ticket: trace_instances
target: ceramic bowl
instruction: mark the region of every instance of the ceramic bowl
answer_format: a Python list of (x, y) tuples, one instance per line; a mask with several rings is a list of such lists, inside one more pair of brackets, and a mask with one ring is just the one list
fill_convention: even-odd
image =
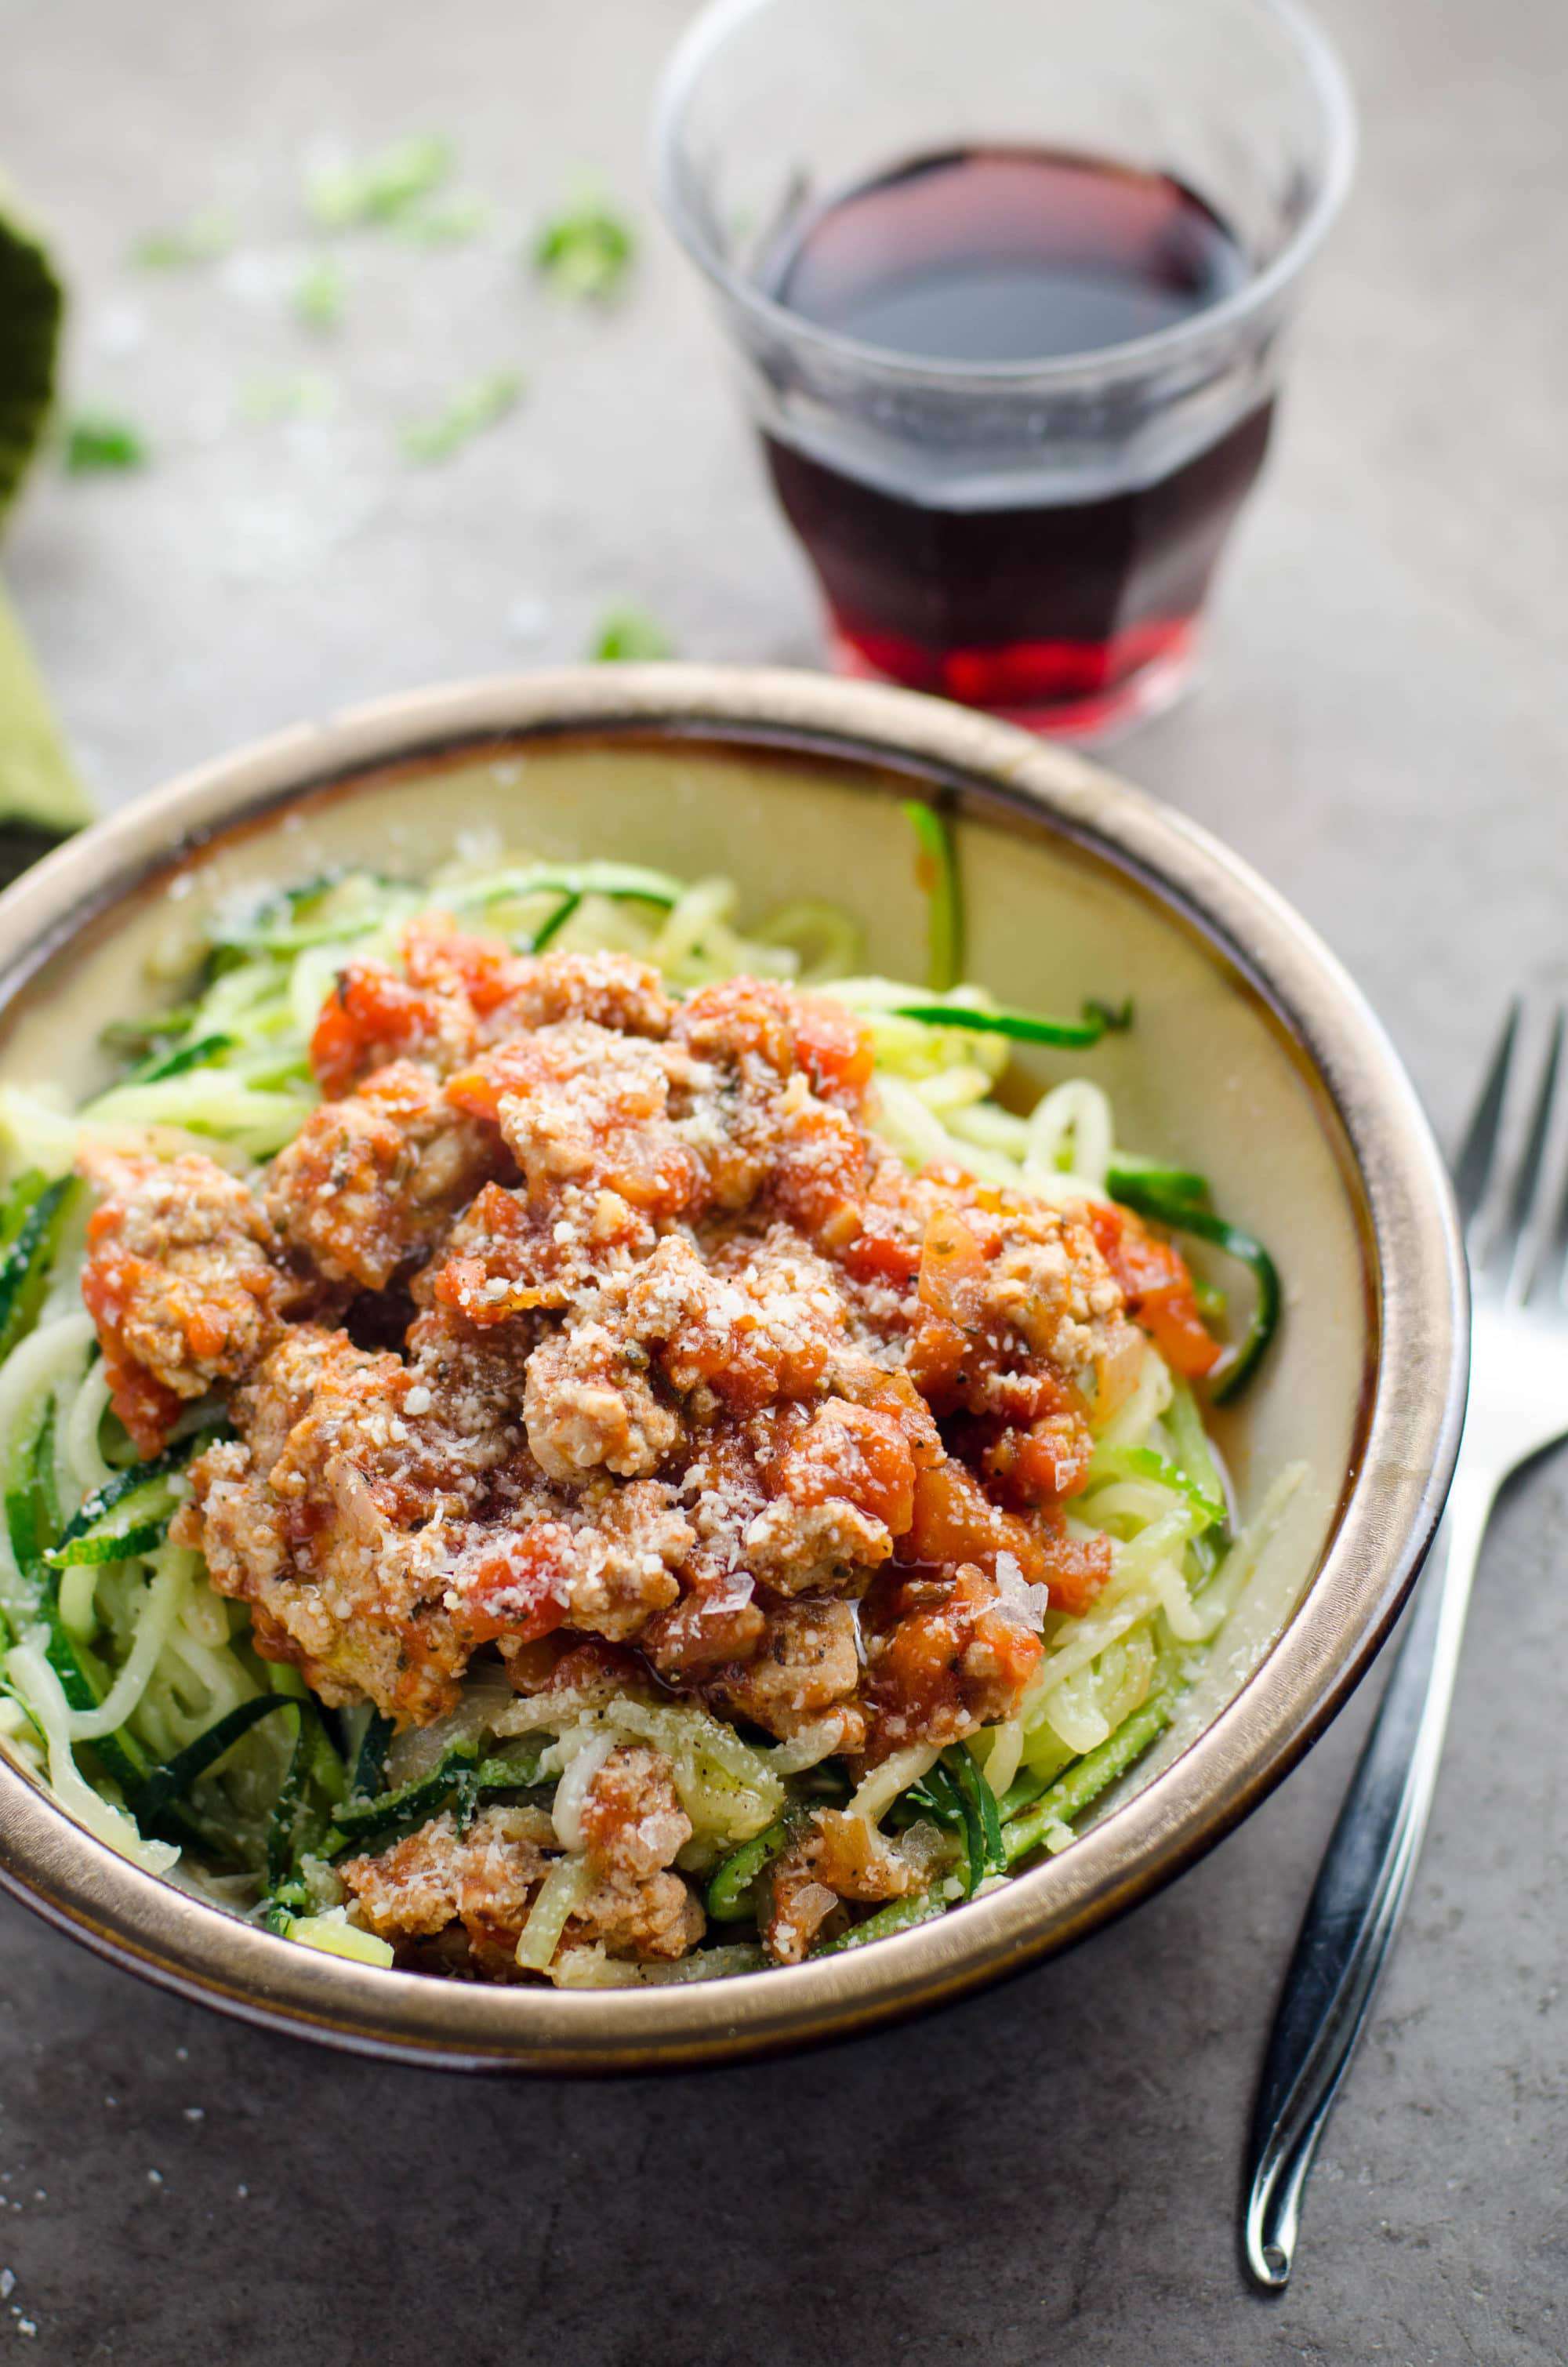
[[(1409, 1082), (1361, 998), (1317, 938), (1255, 874), (1183, 819), (1070, 754), (939, 702), (798, 673), (671, 665), (571, 670), (420, 693), (291, 731), (191, 774), (72, 840), (0, 898), (0, 1078), (61, 1081), (75, 1094), (103, 1081), (102, 1024), (149, 1002), (146, 966), (237, 887), (299, 879), (349, 858), (414, 875), (448, 857), (465, 832), (553, 856), (595, 855), (738, 878), (749, 911), (802, 895), (835, 898), (864, 923), (869, 968), (920, 977), (925, 914), (899, 799), (940, 795), (956, 820), (970, 921), (970, 972), (1011, 1003), (1071, 1010), (1088, 994), (1135, 1000), (1137, 1025), (1091, 1055), (1128, 1144), (1206, 1171), (1221, 1206), (1270, 1242), (1286, 1283), (1285, 1323), (1263, 1375), (1220, 1427), (1246, 1513), (1286, 1464), (1308, 1467), (1268, 1563), (1168, 1735), (1065, 1852), (956, 1912), (863, 1950), (723, 1982), (578, 1993), (457, 1984), (364, 1966), (289, 1944), (130, 1865), (76, 1826), (18, 1765), (0, 1758), (0, 1881), (58, 1925), (154, 1980), (243, 2017), (358, 2049), (446, 2065), (561, 2071), (646, 2068), (734, 2058), (845, 2034), (956, 1996), (1073, 1942), (1182, 1870), (1265, 1796), (1343, 1704), (1393, 1621), (1437, 1524), (1457, 1448), (1466, 1366), (1465, 1273), (1445, 1172)], [(1035, 1090), (1085, 1055), (1039, 1055)]]

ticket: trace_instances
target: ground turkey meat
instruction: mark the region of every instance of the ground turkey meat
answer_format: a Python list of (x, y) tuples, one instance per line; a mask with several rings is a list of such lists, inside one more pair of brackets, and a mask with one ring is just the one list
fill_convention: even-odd
[(609, 1954), (642, 1960), (674, 1959), (685, 1954), (702, 1935), (705, 1922), (700, 1901), (679, 1874), (668, 1869), (694, 1829), (680, 1803), (669, 1761), (663, 1754), (643, 1744), (622, 1744), (612, 1750), (589, 1784), (581, 1813), (582, 1835), (594, 1883), (563, 1933), (563, 1946), (602, 1944)]
[(854, 1757), (863, 1749), (867, 1720), (854, 1702), (862, 1674), (855, 1607), (844, 1602), (797, 1600), (771, 1606), (761, 1613), (765, 1626), (759, 1645), (744, 1660), (712, 1671), (703, 1686), (705, 1696), (716, 1709), (744, 1717), (771, 1733), (784, 1738), (830, 1721), (834, 1733), (831, 1750)]
[(799, 1962), (843, 1901), (881, 1902), (907, 1895), (917, 1884), (912, 1867), (866, 1819), (841, 1810), (818, 1810), (771, 1867), (767, 1905), (762, 1920), (764, 1936), (772, 1955), (783, 1963)]
[(597, 1469), (626, 1478), (646, 1477), (660, 1468), (682, 1435), (681, 1421), (668, 1404), (660, 1402), (648, 1376), (646, 1350), (590, 1310), (540, 1343), (529, 1359), (525, 1405), (529, 1447), (547, 1476), (565, 1482), (580, 1480)]
[(275, 1334), (283, 1282), (269, 1226), (245, 1185), (202, 1155), (186, 1155), (165, 1161), (141, 1155), (90, 1153), (83, 1163), (88, 1180), (102, 1195), (89, 1223), (82, 1297), (97, 1328), (115, 1407), (142, 1455), (156, 1454), (184, 1401), (202, 1397), (220, 1381), (241, 1379), (256, 1365)]
[(434, 1937), (460, 1923), (471, 1954), (483, 1969), (498, 1972), (513, 1967), (516, 1945), (526, 1915), (550, 1863), (539, 1846), (541, 1835), (549, 1840), (548, 1821), (538, 1810), (505, 1806), (484, 1807), (463, 1830), (449, 1812), (436, 1818), (381, 1853), (348, 1859), (337, 1867), (359, 1925), (398, 1945)]
[[(447, 1812), (378, 1855), (353, 1858), (338, 1868), (358, 1922), (400, 1946), (434, 1939), (460, 1923), (477, 1968), (496, 1976), (515, 1975), (515, 1950), (534, 1898), (556, 1856), (546, 1856), (539, 1840), (558, 1852), (559, 1840), (539, 1810), (492, 1806), (462, 1829)], [(559, 1955), (592, 1947), (633, 1962), (678, 1959), (701, 1938), (705, 1921), (697, 1897), (671, 1863), (693, 1834), (665, 1755), (641, 1743), (614, 1746), (592, 1775), (578, 1811), (588, 1884), (560, 1938)]]
[(407, 1411), (418, 1386), (400, 1358), (357, 1350), (345, 1336), (298, 1326), (237, 1396), (232, 1410), (240, 1439), (214, 1446), (192, 1467), (192, 1495), (175, 1525), (177, 1540), (200, 1546), (217, 1591), (250, 1602), (257, 1648), (269, 1657), (296, 1661), (312, 1687), (335, 1704), (370, 1698), (383, 1710), (417, 1724), (451, 1706), (468, 1654), (443, 1602), (455, 1547), (479, 1478), (442, 1425)]
[[(590, 1659), (616, 1685), (685, 1696), (780, 1738), (828, 1727), (838, 1753), (868, 1767), (906, 1744), (943, 1744), (1014, 1713), (1041, 1657), (1037, 1603), (1081, 1613), (1111, 1574), (1110, 1545), (1073, 1535), (1062, 1507), (1085, 1482), (1093, 1434), (1136, 1383), (1150, 1331), (1183, 1372), (1213, 1360), (1182, 1262), (1124, 1212), (1053, 1206), (940, 1167), (911, 1177), (875, 1134), (870, 1036), (845, 1007), (773, 982), (737, 978), (671, 1002), (652, 969), (618, 955), (525, 957), (430, 915), (406, 932), (399, 961), (349, 964), (322, 1009), (310, 1053), (326, 1100), (252, 1192), (202, 1158), (102, 1160), (85, 1285), (120, 1414), (149, 1452), (184, 1401), (225, 1384), (233, 1434), (197, 1461), (177, 1534), (205, 1553), (218, 1589), (250, 1604), (259, 1649), (294, 1661), (330, 1703), (369, 1701), (408, 1726), (450, 1707), (472, 1654), (493, 1648), (521, 1691)], [(627, 1745), (601, 1768), (582, 1816), (596, 1886), (576, 1919), (571, 1944), (652, 1957), (689, 1946), (701, 1917), (672, 1861), (685, 1821), (658, 1756)], [(392, 1928), (391, 1885), (425, 1902), (400, 1929), (510, 1931), (536, 1873), (517, 1832), (491, 1818), (461, 1833), (434, 1827), (355, 1874), (365, 1919)], [(839, 1900), (897, 1896), (900, 1859), (869, 1856), (824, 1811), (775, 1882), (779, 1946), (794, 1951)], [(495, 1912), (469, 1905), (513, 1848)]]
[(492, 1135), (476, 1126), (456, 1122), (434, 1076), (412, 1060), (401, 1060), (374, 1072), (356, 1092), (321, 1105), (271, 1165), (265, 1193), (266, 1213), (290, 1248), (310, 1260), (322, 1277), (380, 1292), (406, 1265), (428, 1256), (456, 1216), (500, 1165)]

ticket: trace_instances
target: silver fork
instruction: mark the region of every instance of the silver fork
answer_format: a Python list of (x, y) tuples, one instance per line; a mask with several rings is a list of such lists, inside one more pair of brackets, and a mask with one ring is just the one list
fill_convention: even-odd
[[(1472, 1272), (1473, 1315), (1472, 1376), (1466, 1429), (1446, 1513), (1396, 1661), (1318, 1874), (1281, 1993), (1264, 2065), (1249, 2146), (1244, 2240), (1248, 2272), (1261, 2288), (1282, 2290), (1292, 2272), (1303, 2195), (1318, 2141), (1372, 2001), (1408, 1897), (1434, 1793), (1475, 1566), (1499, 1487), (1520, 1464), (1568, 1435), (1568, 1103), (1562, 1009), (1534, 1027), (1514, 1003), (1454, 1174)], [(1503, 1122), (1522, 1102), (1529, 1116), (1517, 1144)]]

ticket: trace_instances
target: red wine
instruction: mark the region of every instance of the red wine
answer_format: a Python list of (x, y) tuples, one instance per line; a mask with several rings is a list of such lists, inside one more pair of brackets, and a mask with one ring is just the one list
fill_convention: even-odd
[[(1051, 725), (1087, 729), (1113, 716), (1135, 679), (1184, 661), (1216, 560), (1235, 515), (1260, 467), (1270, 429), (1272, 399), (1258, 403), (1206, 447), (1154, 480), (1084, 498), (964, 508), (854, 475), (774, 436), (763, 438), (776, 490), (822, 581), (840, 655), (852, 668)], [(958, 150), (906, 163), (826, 206), (792, 237), (767, 277), (773, 298), (811, 323), (885, 351), (951, 365), (1023, 362), (1097, 352), (1178, 324), (1243, 288), (1250, 274), (1245, 252), (1222, 219), (1178, 180), (1074, 154), (1002, 147)]]

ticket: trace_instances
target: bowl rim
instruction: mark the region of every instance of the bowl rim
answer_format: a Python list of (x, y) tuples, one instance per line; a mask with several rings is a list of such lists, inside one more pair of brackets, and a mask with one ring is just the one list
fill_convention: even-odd
[(1416, 1093), (1381, 1026), (1334, 956), (1270, 887), (1199, 826), (1068, 751), (933, 698), (789, 669), (648, 663), (511, 674), (384, 698), (256, 742), (182, 776), (60, 847), (0, 896), (0, 1013), (51, 957), (148, 877), (302, 798), (414, 764), (555, 739), (706, 744), (827, 758), (939, 786), (964, 810), (1071, 844), (1157, 900), (1262, 1003), (1337, 1116), (1353, 1160), (1375, 1293), (1376, 1363), (1336, 1526), (1316, 1572), (1283, 1630), (1239, 1690), (1171, 1763), (1063, 1854), (964, 1908), (868, 1948), (720, 1983), (579, 1992), (469, 1986), (370, 1967), (288, 1944), (133, 1866), (73, 1823), (35, 1780), (0, 1753), (0, 1885), (105, 1956), (241, 2018), (370, 2054), (452, 2067), (570, 2072), (671, 2068), (755, 2056), (852, 2033), (942, 2002), (1068, 1946), (1183, 1871), (1267, 1795), (1342, 1706), (1392, 1626), (1436, 1531), (1458, 1451), (1468, 1377), (1468, 1285), (1449, 1179)]

